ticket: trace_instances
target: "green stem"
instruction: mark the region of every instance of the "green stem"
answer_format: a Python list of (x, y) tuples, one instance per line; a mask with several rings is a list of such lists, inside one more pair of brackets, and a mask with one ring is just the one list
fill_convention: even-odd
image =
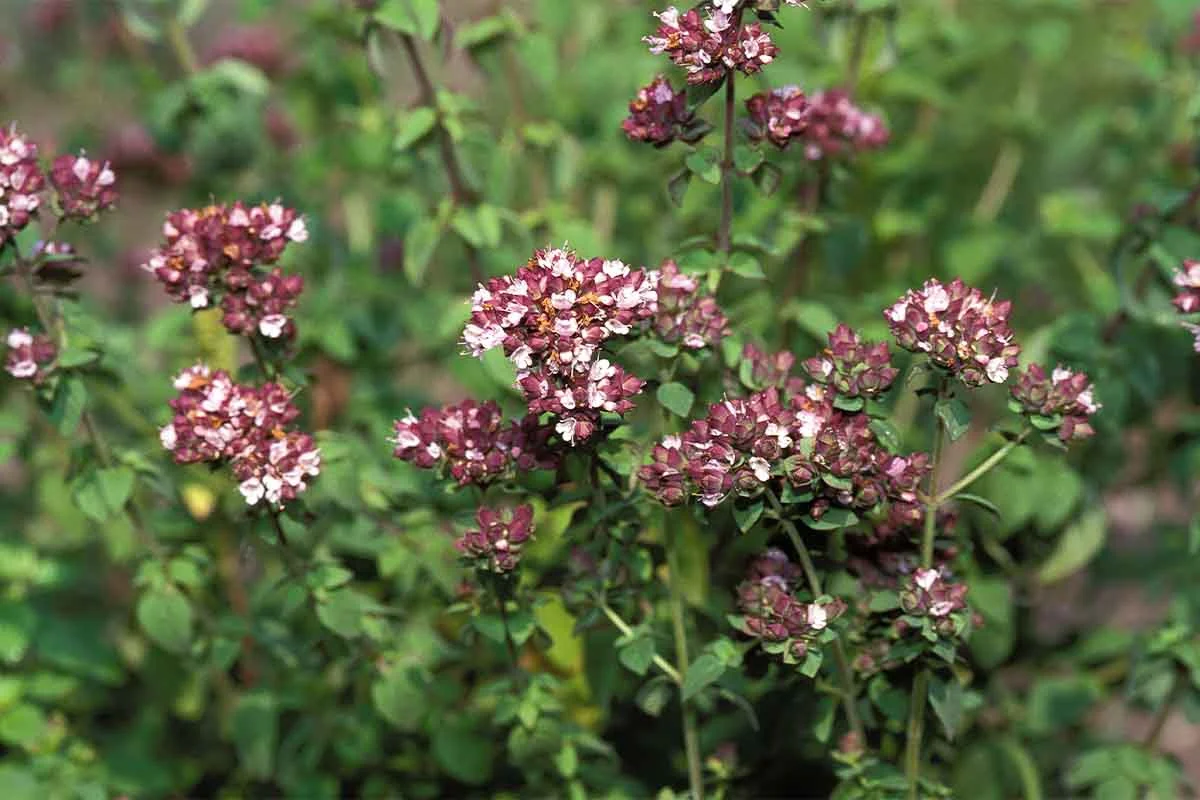
[[(634, 635), (634, 629), (613, 609), (606, 602), (600, 601), (599, 608), (606, 617), (624, 636), (628, 637)], [(682, 685), (682, 677), (678, 670), (661, 656), (656, 653), (651, 661), (670, 679), (677, 684)]]
[[(667, 548), (671, 613), (676, 652), (676, 670), (678, 676), (686, 676), (689, 666), (689, 659), (685, 618), (685, 604), (681, 584), (681, 571), (678, 565), (678, 552), (679, 542), (676, 536), (668, 534)], [(703, 800), (704, 794), (701, 759), (695, 714), (683, 694), (683, 682), (679, 680), (684, 741), (691, 800)]]
[(999, 464), (1019, 446), (1031, 432), (1031, 428), (1026, 428), (1015, 438), (1008, 442), (969, 473), (941, 493), (933, 500), (932, 504), (935, 508), (940, 506), (964, 490)]
[[(865, 730), (857, 709), (857, 690), (850, 662), (842, 640), (838, 637), (832, 644), (836, 665), (837, 676), (840, 684), (844, 711), (851, 730), (861, 744), (866, 744)], [(809, 550), (795, 525), (785, 515), (783, 507), (773, 490), (767, 489), (766, 497), (793, 545), (799, 559), (810, 590), (816, 598), (823, 594), (822, 584)]]
[(511, 664), (513, 670), (515, 674), (520, 671), (518, 650), (511, 634), (507, 606), (507, 600), (506, 593), (497, 591), (497, 602), (504, 632), (507, 651)]
[(1187, 683), (1176, 669), (1171, 687), (1168, 691), (1155, 715), (1148, 733), (1142, 745), (1148, 750), (1156, 751), (1158, 747), (1158, 742), (1165, 728), (1170, 715), (1176, 702), (1187, 687)]
[(166, 38), (176, 60), (185, 73), (190, 76), (199, 72), (199, 63), (182, 24), (176, 19), (172, 19), (165, 27)]
[[(718, 233), (717, 248), (720, 253), (728, 255), (731, 250), (732, 223), (733, 215), (733, 181), (736, 173), (734, 159), (735, 130), (734, 123), (736, 116), (736, 91), (733, 71), (727, 71), (723, 123), (723, 156), (721, 166), (721, 218)], [(741, 23), (736, 19), (732, 22), (735, 28)]]
[[(919, 671), (913, 684), (910, 703), (905, 759), (905, 772), (908, 785), (908, 800), (917, 800), (919, 793), (920, 767), (925, 705), (930, 675), (928, 668), (923, 667)], [(926, 569), (932, 568), (937, 527), (936, 520), (939, 500), (936, 494), (939, 483), (940, 462), (945, 443), (945, 430), (935, 412), (932, 454), (932, 465), (926, 494), (928, 498), (925, 508), (925, 515), (921, 546), (921, 566)], [(948, 391), (947, 380), (943, 377), (938, 379), (935, 404), (946, 398)]]

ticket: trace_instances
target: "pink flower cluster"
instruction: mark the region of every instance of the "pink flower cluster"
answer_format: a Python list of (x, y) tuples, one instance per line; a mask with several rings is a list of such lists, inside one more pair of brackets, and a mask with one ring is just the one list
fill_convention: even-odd
[(622, 128), (629, 139), (653, 144), (661, 148), (680, 137), (685, 141), (696, 141), (699, 137), (690, 134), (694, 117), (687, 104), (686, 92), (676, 91), (664, 77), (659, 75), (648, 85), (640, 89), (629, 105), (630, 115), (622, 122)]
[(62, 155), (54, 160), (50, 173), (50, 181), (57, 193), (59, 207), (63, 217), (83, 221), (92, 219), (101, 211), (111, 208), (116, 203), (115, 175), (108, 162), (101, 162), (81, 156)]
[(261, 275), (259, 269), (275, 264), (291, 242), (305, 242), (308, 234), (304, 221), (296, 212), (277, 203), (249, 207), (238, 201), (232, 205), (215, 205), (196, 210), (182, 210), (169, 214), (163, 228), (165, 242), (143, 266), (157, 277), (173, 300), (190, 304), (195, 309), (207, 308), (220, 296), (224, 324), (233, 333), (249, 335), (255, 332), (269, 339), (292, 338), (296, 328), (287, 313), (304, 287), (301, 277), (284, 275), (278, 268)]
[(40, 194), (45, 184), (45, 177), (37, 162), (37, 145), (13, 128), (6, 130), (0, 129), (0, 246), (26, 227), (40, 205)]
[(775, 646), (783, 645), (782, 652), (792, 660), (799, 660), (804, 658), (813, 639), (847, 609), (840, 599), (823, 602), (805, 602), (798, 599), (795, 594), (800, 577), (800, 569), (780, 550), (772, 547), (752, 562), (746, 577), (737, 589), (739, 610), (742, 616), (738, 627), (744, 632)]
[(257, 388), (238, 384), (224, 371), (197, 365), (182, 372), (173, 383), (180, 394), (169, 403), (175, 413), (171, 422), (160, 430), (160, 441), (179, 464), (206, 462), (230, 464), (247, 504), (254, 505), (263, 500), (281, 507), (307, 488), (308, 479), (320, 473), (320, 456), (311, 436), (287, 428), (300, 414), (287, 391), (278, 383), (267, 383)]
[(700, 292), (698, 279), (680, 272), (674, 260), (667, 260), (659, 267), (658, 298), (658, 310), (653, 321), (653, 328), (660, 338), (669, 343), (680, 342), (685, 348), (698, 349), (716, 344), (728, 334), (728, 322), (713, 296)]
[(798, 140), (802, 142), (806, 157), (812, 161), (883, 147), (889, 139), (889, 132), (881, 119), (860, 109), (843, 90), (826, 90), (807, 97), (798, 87), (788, 86), (752, 96), (746, 101), (751, 139), (765, 139), (781, 149)]
[(1009, 371), (1017, 366), (1020, 349), (1008, 324), (1011, 301), (997, 302), (956, 278), (949, 285), (932, 278), (918, 291), (910, 290), (884, 313), (893, 336), (901, 347), (909, 351), (926, 354), (934, 364), (946, 370), (968, 386), (981, 386), (988, 382), (1003, 383), (1008, 379)]
[(801, 391), (788, 397), (786, 405), (781, 402), (778, 390), (773, 387), (743, 399), (727, 399), (710, 407), (707, 417), (694, 422), (682, 436), (668, 436), (652, 450), (651, 461), (639, 470), (639, 479), (664, 505), (678, 505), (694, 494), (709, 508), (718, 505), (733, 494), (754, 495), (776, 477), (786, 480), (794, 489), (809, 492), (809, 515), (818, 520), (832, 505), (864, 511), (888, 501), (890, 513), (901, 519), (919, 518), (918, 486), (929, 469), (927, 454), (919, 453), (904, 457), (889, 454), (879, 445), (865, 415), (844, 413), (833, 409), (832, 395), (819, 385), (805, 386), (796, 378), (790, 384)]
[(1074, 372), (1059, 365), (1048, 377), (1041, 365), (1031, 364), (1025, 372), (1020, 374), (1012, 389), (1013, 396), (1019, 405), (1022, 413), (1050, 418), (1061, 418), (1061, 423), (1058, 427), (1058, 436), (1064, 442), (1088, 438), (1095, 432), (1090, 423), (1090, 417), (1100, 409), (1101, 405), (1095, 401), (1093, 387), (1087, 375), (1081, 372)]
[(695, 8), (681, 14), (674, 6), (655, 14), (659, 24), (655, 34), (643, 38), (653, 54), (666, 53), (676, 65), (686, 68), (688, 84), (700, 84), (720, 81), (729, 70), (739, 70), (746, 74), (753, 74), (775, 59), (778, 49), (758, 23), (737, 24), (730, 2), (720, 2), (706, 9), (704, 18)]
[(520, 505), (513, 509), (497, 509), (481, 507), (476, 512), (477, 529), (468, 531), (455, 541), (455, 547), (480, 570), (497, 573), (509, 573), (518, 566), (523, 545), (533, 536), (533, 508), (529, 505)]
[(8, 352), (4, 369), (15, 378), (31, 381), (36, 384), (41, 383), (49, 374), (50, 368), (57, 356), (57, 348), (46, 336), (39, 334), (32, 334), (24, 328), (10, 330), (7, 336)]
[(791, 352), (785, 350), (774, 353), (768, 353), (752, 343), (748, 343), (743, 346), (742, 360), (750, 365), (750, 378), (754, 386), (763, 388), (772, 387), (786, 391), (786, 395), (797, 395), (804, 391), (804, 381), (791, 375), (796, 360)]
[(547, 426), (540, 425), (535, 414), (509, 423), (503, 419), (499, 406), (491, 401), (481, 403), (468, 399), (459, 404), (423, 410), (419, 418), (410, 414), (394, 423), (394, 456), (422, 468), (445, 468), (460, 485), (485, 484), (516, 469), (553, 468), (557, 463), (557, 458), (549, 444), (553, 431)]
[(565, 249), (540, 249), (515, 275), (494, 278), (474, 292), (471, 317), (464, 331), (464, 342), (473, 356), (501, 346), (517, 370), (517, 382), (532, 414), (550, 413), (559, 418), (554, 430), (571, 446), (591, 437), (605, 413), (623, 414), (633, 407), (630, 398), (639, 393), (645, 383), (599, 355), (601, 345), (611, 337), (627, 335), (657, 312), (657, 271), (633, 270), (621, 261), (598, 259), (584, 260)]
[[(1180, 290), (1172, 301), (1180, 313), (1187, 314), (1200, 311), (1200, 261), (1192, 260), (1184, 260), (1181, 269), (1176, 271), (1173, 281)], [(1194, 349), (1200, 353), (1200, 325), (1184, 322), (1183, 326), (1195, 336)]]
[(857, 333), (844, 324), (840, 324), (828, 337), (829, 345), (822, 353), (803, 362), (804, 369), (816, 382), (830, 387), (843, 397), (874, 397), (886, 391), (900, 372), (891, 365), (887, 343), (864, 344)]
[(908, 614), (932, 617), (936, 620), (944, 619), (955, 613), (967, 609), (966, 598), (968, 590), (967, 585), (950, 581), (944, 569), (936, 568), (933, 569), (918, 569), (913, 572), (901, 594), (901, 607)]

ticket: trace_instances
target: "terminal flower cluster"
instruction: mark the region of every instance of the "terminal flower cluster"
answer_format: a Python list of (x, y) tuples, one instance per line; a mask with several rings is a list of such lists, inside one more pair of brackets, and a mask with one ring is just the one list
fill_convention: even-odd
[(32, 334), (25, 328), (19, 328), (9, 331), (6, 340), (8, 351), (4, 369), (13, 377), (39, 384), (46, 379), (57, 356), (57, 347), (43, 334)]
[(653, 144), (661, 148), (679, 137), (685, 141), (697, 141), (703, 134), (703, 128), (693, 127), (694, 116), (689, 109), (685, 91), (676, 91), (665, 77), (659, 75), (648, 85), (640, 89), (629, 105), (630, 115), (622, 122), (622, 128), (629, 139)]
[(290, 243), (306, 242), (308, 234), (304, 221), (296, 212), (277, 203), (251, 206), (238, 202), (231, 205), (213, 205), (197, 210), (184, 209), (169, 214), (163, 228), (165, 241), (143, 267), (154, 274), (174, 301), (189, 303), (193, 309), (208, 308), (220, 299), (224, 324), (233, 333), (247, 335), (257, 333), (269, 339), (292, 338), (296, 328), (288, 314), (303, 288), (303, 278), (283, 274), (278, 268), (264, 271), (280, 259)]
[(653, 321), (653, 327), (658, 336), (668, 343), (678, 342), (688, 349), (699, 349), (716, 344), (728, 334), (728, 322), (713, 296), (700, 291), (697, 278), (680, 272), (674, 260), (667, 260), (659, 267), (658, 298), (658, 310)]
[(815, 382), (828, 386), (844, 397), (874, 397), (886, 391), (900, 372), (891, 365), (889, 349), (886, 343), (864, 344), (856, 332), (844, 324), (839, 324), (835, 330), (828, 335), (829, 346), (818, 355), (804, 361), (802, 366)]
[(967, 585), (951, 581), (946, 570), (942, 568), (916, 569), (910, 577), (900, 595), (901, 606), (905, 613), (916, 616), (928, 616), (938, 620), (947, 618), (956, 612), (966, 610)]
[(534, 530), (532, 505), (520, 505), (513, 509), (499, 509), (480, 507), (476, 513), (477, 529), (469, 530), (455, 541), (455, 547), (480, 570), (496, 573), (508, 573), (515, 569), (519, 562), (523, 545), (532, 537)]
[(1020, 374), (1012, 389), (1013, 396), (1019, 405), (1022, 413), (1043, 417), (1062, 418), (1057, 433), (1063, 442), (1088, 438), (1095, 433), (1089, 419), (1102, 407), (1094, 400), (1094, 389), (1087, 375), (1081, 372), (1074, 372), (1059, 365), (1048, 377), (1041, 365), (1031, 364), (1025, 372)]
[(541, 425), (535, 414), (516, 421), (505, 421), (498, 406), (493, 400), (480, 403), (469, 399), (457, 404), (423, 410), (419, 418), (410, 414), (394, 423), (394, 456), (420, 467), (445, 469), (460, 485), (485, 484), (512, 471), (554, 467), (558, 463), (549, 441), (554, 434), (550, 427)]
[(567, 249), (540, 249), (515, 275), (494, 278), (474, 292), (471, 318), (464, 331), (464, 342), (473, 356), (501, 346), (517, 370), (517, 382), (532, 414), (549, 413), (557, 417), (555, 429), (564, 442), (573, 445), (590, 438), (598, 426), (603, 413), (623, 414), (633, 407), (631, 398), (640, 392), (645, 383), (600, 355), (601, 345), (611, 337), (628, 335), (657, 313), (658, 272), (651, 270), (634, 270), (619, 260), (582, 259)]
[(687, 81), (693, 85), (720, 81), (728, 71), (739, 70), (746, 74), (753, 74), (775, 59), (778, 49), (758, 23), (740, 24), (740, 16), (733, 13), (733, 3), (718, 2), (705, 7), (704, 17), (696, 8), (683, 13), (673, 6), (654, 14), (660, 23), (654, 34), (643, 38), (653, 54), (665, 53), (675, 64), (684, 68), (688, 74)]
[(746, 577), (737, 589), (738, 605), (741, 616), (738, 627), (745, 633), (777, 647), (791, 660), (803, 660), (814, 638), (846, 610), (846, 605), (841, 601), (836, 599), (825, 602), (804, 602), (795, 595), (801, 572), (780, 549), (770, 548), (752, 562)]
[(320, 473), (320, 456), (311, 436), (288, 428), (300, 414), (288, 392), (276, 382), (254, 387), (238, 384), (224, 370), (212, 370), (204, 365), (196, 365), (182, 372), (173, 383), (179, 395), (169, 402), (174, 414), (173, 420), (160, 430), (160, 441), (180, 465), (204, 462), (230, 465), (247, 504), (254, 506), (264, 499), (273, 506), (282, 506), (305, 490), (309, 479)]
[(57, 193), (58, 205), (64, 217), (82, 221), (93, 219), (99, 212), (110, 208), (116, 203), (115, 175), (108, 162), (100, 162), (83, 156), (60, 155), (53, 163), (50, 173), (50, 181)]
[(38, 146), (11, 126), (7, 131), (0, 129), (0, 246), (4, 244), (27, 226), (41, 205), (41, 193), (45, 185), (45, 176), (37, 161)]
[(1016, 343), (1008, 321), (1011, 305), (1009, 301), (997, 302), (957, 279), (948, 284), (930, 278), (919, 291), (910, 290), (884, 313), (893, 336), (901, 347), (909, 351), (926, 354), (934, 364), (946, 370), (968, 386), (981, 386), (989, 382), (1002, 384), (1008, 379), (1009, 371), (1017, 366), (1021, 346)]

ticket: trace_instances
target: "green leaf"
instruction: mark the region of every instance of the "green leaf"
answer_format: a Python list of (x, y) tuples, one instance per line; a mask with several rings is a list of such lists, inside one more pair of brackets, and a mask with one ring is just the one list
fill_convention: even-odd
[(988, 499), (975, 494), (963, 493), (953, 495), (955, 501), (971, 503), (984, 509), (995, 515), (998, 518), (1002, 517), (1001, 511), (995, 503)]
[(721, 180), (720, 154), (716, 149), (709, 147), (703, 147), (695, 150), (686, 157), (685, 162), (688, 169), (697, 177), (713, 185), (719, 184)]
[(273, 775), (275, 758), (278, 741), (278, 711), (275, 698), (263, 691), (252, 691), (239, 699), (230, 717), (230, 733), (237, 752), (240, 766), (249, 777), (260, 780), (267, 780)]
[(470, 785), (481, 785), (487, 782), (492, 773), (493, 750), (490, 738), (483, 733), (472, 729), (458, 720), (447, 720), (435, 729), (432, 740), (432, 752), (439, 766), (454, 779)]
[(177, 19), (184, 28), (189, 28), (197, 22), (209, 5), (210, 0), (181, 0), (176, 16)]
[(872, 612), (876, 613), (894, 610), (900, 607), (899, 597), (897, 592), (889, 590), (882, 590), (874, 593), (871, 597), (868, 608)]
[(706, 653), (699, 656), (695, 661), (691, 663), (684, 677), (682, 688), (682, 697), (685, 702), (689, 700), (702, 690), (717, 680), (724, 674), (726, 667), (717, 657), (711, 654)]
[(424, 716), (427, 703), (424, 689), (408, 670), (397, 667), (388, 671), (377, 679), (371, 687), (371, 695), (374, 706), (381, 716), (397, 729), (404, 732), (415, 732)]
[(687, 98), (687, 102), (690, 109), (694, 110), (704, 103), (716, 93), (724, 83), (725, 79), (723, 75), (720, 80), (701, 84), (688, 84), (686, 90)]
[(415, 36), (425, 40), (432, 40), (437, 31), (440, 19), (439, 0), (385, 0), (374, 13), (375, 18), (382, 24), (399, 32)]
[(454, 42), (460, 49), (469, 50), (483, 47), (501, 37), (519, 32), (519, 22), (508, 10), (499, 14), (460, 25), (454, 30)]
[(839, 394), (835, 396), (833, 405), (841, 410), (853, 413), (861, 411), (865, 406), (865, 400), (861, 397), (847, 397)]
[(734, 150), (734, 164), (736, 169), (742, 174), (747, 175), (751, 173), (755, 170), (763, 163), (764, 157), (760, 149), (751, 147), (744, 145), (737, 145)]
[(660, 405), (680, 417), (687, 418), (691, 411), (694, 400), (694, 394), (687, 386), (676, 382), (661, 384), (656, 393), (656, 397)]
[(973, 657), (985, 668), (992, 669), (1005, 662), (1015, 646), (1016, 636), (1012, 590), (1007, 581), (1000, 578), (981, 578), (970, 580), (969, 587), (972, 608), (976, 609), (983, 618), (984, 624), (979, 630), (973, 630), (968, 644)]
[(804, 660), (799, 667), (800, 671), (805, 677), (814, 678), (818, 673), (823, 661), (823, 652), (814, 648), (810, 648), (807, 652)]
[(180, 655), (187, 653), (190, 649), (193, 635), (194, 614), (188, 599), (170, 584), (149, 589), (139, 600), (136, 611), (136, 616), (140, 625), (150, 639), (168, 651)]
[(317, 605), (317, 615), (322, 624), (335, 633), (345, 638), (354, 638), (362, 633), (363, 618), (366, 613), (374, 609), (376, 605), (370, 598), (352, 589), (342, 588), (331, 593)]
[(898, 453), (901, 445), (901, 440), (900, 435), (895, 426), (887, 420), (879, 419), (872, 419), (868, 426), (882, 447), (891, 453)]
[(433, 131), (437, 121), (437, 113), (430, 107), (421, 107), (404, 114), (398, 122), (396, 135), (393, 141), (393, 146), (396, 150), (401, 151), (412, 148)]
[(660, 715), (674, 693), (672, 685), (665, 676), (657, 676), (649, 681), (640, 688), (635, 699), (639, 708), (649, 715), (656, 717)]
[(667, 186), (668, 197), (674, 206), (678, 207), (682, 206), (684, 198), (692, 176), (692, 172), (688, 169), (682, 169), (674, 174), (668, 181)]
[(618, 658), (623, 665), (635, 673), (641, 676), (645, 675), (653, 661), (655, 654), (655, 645), (652, 637), (648, 634), (642, 634), (622, 645), (618, 644)]
[(819, 520), (808, 515), (804, 516), (804, 525), (813, 530), (838, 530), (854, 524), (858, 522), (858, 517), (852, 510), (833, 507), (826, 510)]
[(736, 523), (739, 529), (742, 533), (746, 533), (751, 530), (761, 517), (764, 509), (764, 502), (761, 498), (745, 505), (735, 505), (733, 512)]
[(132, 492), (135, 474), (131, 468), (122, 466), (91, 471), (83, 474), (73, 485), (73, 495), (76, 505), (90, 518), (98, 522), (105, 522), (123, 510)]
[(948, 680), (931, 686), (928, 697), (933, 710), (941, 723), (948, 739), (953, 741), (960, 731), (964, 716), (963, 700), (964, 696), (964, 691), (956, 678), (952, 677)]
[(1189, 528), (1188, 535), (1188, 545), (1187, 550), (1189, 555), (1194, 556), (1200, 553), (1200, 513), (1192, 518)]
[(1042, 565), (1038, 572), (1038, 579), (1043, 583), (1052, 583), (1068, 576), (1085, 566), (1103, 547), (1107, 533), (1107, 517), (1102, 507), (1095, 507), (1085, 512), (1062, 533), (1052, 554)]
[(43, 711), (36, 706), (22, 702), (0, 713), (0, 740), (9, 745), (18, 746), (27, 749), (34, 749), (47, 733), (47, 720)]
[(6, 764), (0, 766), (0, 796), (8, 800), (42, 800), (49, 796), (47, 789), (40, 784), (34, 774), (14, 765)]
[(10, 600), (0, 601), (0, 662), (12, 665), (20, 661), (28, 649), (33, 632), (37, 624), (37, 618), (32, 607), (26, 603)]
[(727, 265), (728, 270), (741, 277), (756, 280), (765, 279), (765, 274), (757, 258), (747, 252), (737, 252), (730, 255)]
[(1094, 678), (1081, 676), (1048, 676), (1035, 680), (1028, 696), (1025, 723), (1030, 733), (1043, 736), (1084, 721), (1101, 692)]
[(943, 398), (935, 404), (935, 413), (941, 421), (944, 428), (952, 441), (956, 441), (967, 432), (971, 417), (969, 409), (962, 401), (956, 398)]
[(783, 318), (792, 320), (803, 330), (815, 339), (824, 342), (829, 331), (835, 330), (838, 323), (838, 317), (826, 306), (816, 302), (796, 300), (789, 303), (784, 308), (781, 314)]
[(772, 196), (782, 182), (782, 170), (776, 165), (765, 161), (753, 174), (753, 181), (756, 186), (765, 196)]
[(80, 422), (87, 400), (87, 391), (81, 379), (75, 376), (69, 376), (59, 382), (54, 395), (48, 416), (62, 435), (69, 437), (74, 433)]
[(410, 229), (406, 238), (403, 267), (405, 274), (412, 283), (418, 286), (422, 284), (427, 270), (444, 230), (443, 226), (433, 219), (426, 218), (419, 221)]
[(96, 351), (89, 348), (77, 347), (66, 347), (57, 355), (56, 362), (57, 366), (62, 369), (72, 369), (81, 367), (94, 362), (99, 358), (100, 354)]

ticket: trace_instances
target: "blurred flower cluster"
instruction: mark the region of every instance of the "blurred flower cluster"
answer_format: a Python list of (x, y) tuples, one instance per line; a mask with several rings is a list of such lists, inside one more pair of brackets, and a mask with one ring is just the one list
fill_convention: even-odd
[(27, 328), (19, 328), (9, 331), (6, 340), (8, 351), (4, 368), (11, 376), (37, 384), (43, 382), (49, 375), (51, 367), (57, 356), (57, 347), (43, 334), (31, 334)]
[(676, 91), (665, 77), (659, 75), (648, 85), (639, 90), (629, 105), (629, 116), (622, 122), (622, 129), (631, 140), (646, 142), (661, 147), (666, 145), (678, 138), (690, 142), (698, 140), (708, 128), (704, 125), (695, 126), (695, 117), (689, 109), (685, 91)]
[[(1173, 303), (1181, 314), (1189, 314), (1200, 311), (1200, 261), (1192, 260), (1185, 260), (1180, 269), (1176, 271), (1173, 281), (1178, 290), (1177, 294), (1173, 299)], [(1183, 326), (1194, 335), (1194, 349), (1200, 353), (1200, 325), (1184, 321)]]
[(810, 161), (831, 158), (882, 147), (888, 142), (889, 132), (881, 119), (860, 109), (845, 92), (840, 90), (826, 90), (807, 96), (797, 86), (787, 86), (751, 96), (745, 103), (749, 117), (747, 129), (752, 140), (766, 140), (782, 150), (797, 141)]
[(654, 54), (664, 53), (677, 65), (686, 69), (688, 83), (697, 84), (719, 81), (732, 69), (751, 75), (773, 60), (778, 50), (759, 23), (741, 24), (739, 15), (734, 15), (732, 7), (737, 4), (720, 2), (705, 6), (704, 16), (695, 8), (683, 13), (673, 6), (654, 14), (660, 23), (654, 34), (643, 38)]

